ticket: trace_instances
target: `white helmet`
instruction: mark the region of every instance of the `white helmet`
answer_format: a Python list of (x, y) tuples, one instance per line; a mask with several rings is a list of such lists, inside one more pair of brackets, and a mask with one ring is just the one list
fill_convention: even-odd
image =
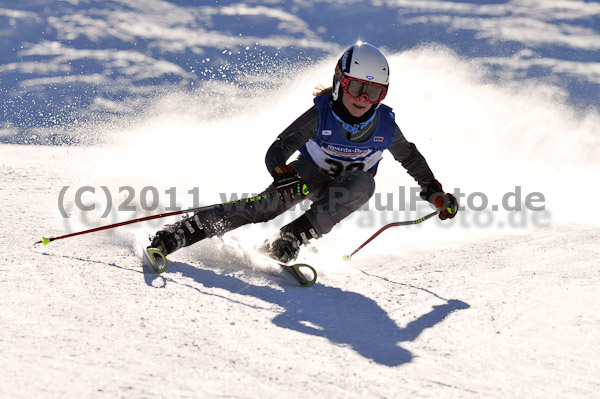
[(340, 88), (343, 88), (344, 92), (355, 98), (365, 97), (371, 103), (376, 104), (382, 101), (386, 94), (389, 83), (389, 66), (385, 56), (375, 47), (365, 42), (358, 42), (346, 50), (340, 58), (337, 63), (333, 81), (333, 100), (336, 101), (341, 98)]

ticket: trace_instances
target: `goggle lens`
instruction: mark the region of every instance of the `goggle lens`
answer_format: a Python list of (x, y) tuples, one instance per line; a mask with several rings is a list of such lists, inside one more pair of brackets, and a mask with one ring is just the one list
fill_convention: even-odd
[(366, 96), (367, 101), (374, 103), (381, 101), (381, 97), (384, 87), (382, 86), (356, 80), (353, 79), (348, 83), (346, 92), (352, 97), (356, 99)]

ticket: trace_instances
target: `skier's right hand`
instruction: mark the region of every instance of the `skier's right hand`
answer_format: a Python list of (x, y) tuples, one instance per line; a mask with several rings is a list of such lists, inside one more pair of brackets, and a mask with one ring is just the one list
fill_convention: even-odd
[(280, 199), (283, 203), (288, 201), (293, 202), (298, 199), (304, 199), (308, 194), (308, 187), (305, 182), (292, 166), (288, 165), (278, 165), (273, 169), (272, 174), (274, 178), (273, 184), (276, 189)]
[(438, 210), (440, 219), (443, 220), (454, 218), (459, 209), (459, 205), (457, 200), (454, 195), (444, 192), (441, 184), (438, 180), (434, 179), (434, 181), (427, 186), (421, 191), (420, 196), (435, 206)]

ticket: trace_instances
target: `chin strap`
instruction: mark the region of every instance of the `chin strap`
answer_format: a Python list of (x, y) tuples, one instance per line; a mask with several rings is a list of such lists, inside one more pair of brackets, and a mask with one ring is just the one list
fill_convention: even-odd
[(353, 124), (349, 124), (341, 119), (335, 112), (332, 108), (332, 113), (335, 118), (341, 123), (343, 128), (348, 132), (351, 133), (355, 133), (362, 129), (368, 125), (372, 122), (377, 112), (373, 112), (372, 116), (366, 121), (361, 123)]

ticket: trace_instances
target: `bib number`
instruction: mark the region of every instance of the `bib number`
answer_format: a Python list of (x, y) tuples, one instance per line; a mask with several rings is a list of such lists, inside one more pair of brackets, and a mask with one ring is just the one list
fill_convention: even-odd
[(324, 161), (329, 165), (329, 169), (325, 171), (333, 177), (337, 177), (343, 173), (348, 172), (359, 170), (364, 170), (365, 166), (364, 162), (357, 162), (346, 164), (336, 160), (329, 158)]

